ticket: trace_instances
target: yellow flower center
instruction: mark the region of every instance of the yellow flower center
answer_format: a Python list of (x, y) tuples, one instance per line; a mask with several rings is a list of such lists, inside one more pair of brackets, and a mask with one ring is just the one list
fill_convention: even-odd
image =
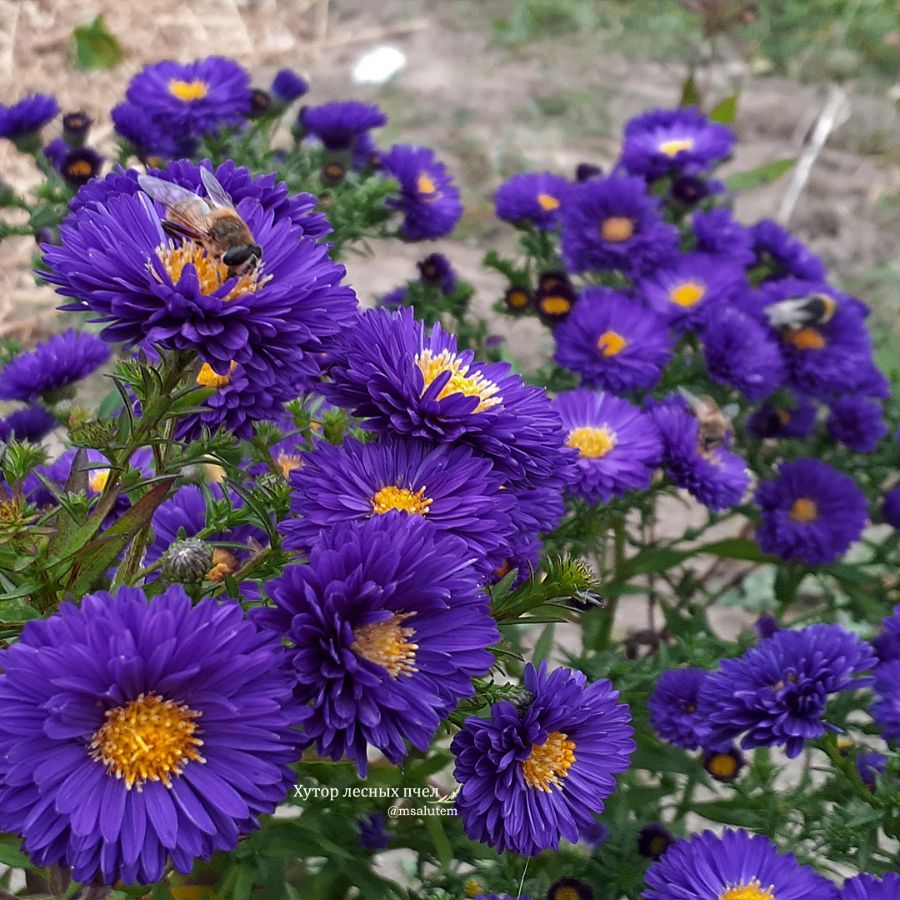
[(668, 156), (673, 157), (683, 150), (688, 150), (694, 148), (694, 140), (690, 138), (684, 138), (680, 139), (672, 139), (661, 143), (658, 147), (659, 151)]
[[(202, 247), (189, 240), (178, 246), (171, 244), (161, 246), (155, 250), (172, 284), (177, 284), (189, 264), (194, 267), (199, 283), (201, 292), (206, 295), (214, 293), (229, 279), (229, 267), (216, 258), (208, 256)], [(256, 291), (268, 278), (259, 279), (259, 266), (252, 270), (240, 275), (224, 300), (228, 301)], [(158, 278), (158, 274), (150, 264), (151, 271)]]
[(627, 241), (633, 236), (635, 228), (635, 223), (632, 219), (625, 217), (611, 217), (606, 219), (601, 223), (600, 230), (602, 239), (606, 241), (615, 243)]
[(393, 679), (416, 671), (415, 662), (415, 655), (418, 645), (409, 641), (416, 631), (412, 628), (401, 624), (415, 613), (395, 613), (390, 619), (365, 625), (355, 630), (353, 643), (350, 648), (355, 654), (385, 668)]
[(807, 327), (799, 329), (795, 329), (785, 332), (783, 339), (787, 342), (792, 344), (802, 350), (817, 349), (821, 349), (825, 347), (827, 342), (824, 335), (817, 328), (811, 327)]
[(220, 583), (224, 580), (225, 576), (234, 574), (240, 566), (237, 557), (230, 551), (224, 548), (214, 548), (212, 556), (212, 560), (213, 564), (207, 573), (206, 578), (209, 581)]
[(717, 753), (710, 758), (707, 764), (707, 768), (710, 773), (721, 778), (731, 778), (736, 774), (738, 766), (738, 762), (732, 754), (724, 753)]
[(561, 790), (562, 783), (576, 759), (574, 754), (575, 743), (568, 740), (566, 734), (559, 732), (551, 732), (543, 744), (533, 744), (528, 758), (521, 763), (524, 780), (529, 787), (550, 793), (551, 785)]
[(195, 380), (198, 386), (217, 389), (228, 385), (231, 381), (231, 376), (237, 368), (237, 363), (231, 360), (229, 373), (224, 375), (217, 374), (210, 365), (204, 362)]
[(652, 858), (657, 858), (663, 854), (668, 848), (670, 844), (669, 838), (663, 835), (657, 835), (650, 839), (648, 850)]
[(551, 295), (542, 298), (539, 304), (541, 309), (546, 315), (555, 316), (563, 315), (569, 312), (571, 308), (571, 303), (569, 299), (563, 296)]
[(706, 292), (706, 286), (693, 282), (685, 282), (674, 287), (669, 293), (669, 297), (672, 302), (682, 307), (687, 308), (692, 307), (702, 299)]
[(373, 514), (383, 514), (394, 509), (410, 514), (425, 515), (433, 501), (429, 498), (424, 496), (425, 487), (421, 488), (416, 492), (394, 485), (383, 487), (372, 497)]
[(778, 419), (782, 426), (786, 426), (791, 420), (791, 415), (790, 411), (782, 409), (776, 411), (776, 415)]
[(473, 898), (484, 892), (484, 889), (480, 883), (474, 878), (470, 878), (464, 882), (463, 888), (465, 896), (469, 898)]
[(567, 446), (578, 450), (581, 457), (588, 458), (602, 458), (616, 446), (616, 435), (605, 426), (601, 427), (581, 427), (573, 429), (569, 434), (566, 442)]
[(752, 881), (730, 887), (719, 895), (719, 900), (776, 900), (774, 892), (774, 884), (765, 889), (762, 888), (759, 879), (753, 879)]
[(279, 451), (275, 461), (277, 466), (279, 467), (285, 479), (288, 479), (292, 471), (296, 470), (302, 466), (302, 462), (299, 455), (295, 454), (288, 454), (283, 451)]
[(597, 341), (597, 346), (604, 357), (611, 357), (616, 355), (626, 348), (630, 342), (616, 331), (608, 330), (601, 335)]
[(67, 174), (73, 177), (86, 177), (91, 175), (92, 171), (92, 165), (86, 160), (79, 160), (81, 159), (69, 162), (66, 167)]
[(88, 477), (89, 486), (92, 491), (99, 494), (104, 490), (110, 474), (108, 468), (95, 469), (91, 471)]
[(418, 193), (430, 199), (437, 193), (437, 188), (435, 183), (431, 177), (426, 172), (422, 172), (418, 176), (416, 185)]
[(818, 517), (818, 509), (815, 501), (808, 498), (799, 498), (793, 502), (790, 512), (790, 517), (795, 521), (802, 523), (813, 521)]
[(104, 764), (109, 774), (125, 780), (128, 791), (136, 785), (139, 791), (147, 781), (160, 781), (169, 789), (172, 785), (172, 777), (180, 774), (189, 761), (207, 762), (197, 750), (204, 742), (198, 738), (199, 729), (195, 721), (203, 714), (177, 701), (164, 699), (156, 693), (143, 694), (122, 706), (107, 710), (105, 723), (94, 733), (90, 746), (91, 758)]
[(507, 305), (514, 309), (520, 309), (524, 308), (528, 305), (529, 301), (528, 293), (522, 290), (512, 290), (507, 294), (506, 299)]
[(460, 359), (449, 351), (445, 349), (435, 356), (430, 350), (424, 350), (416, 356), (415, 362), (424, 377), (423, 394), (437, 377), (446, 372), (451, 372), (450, 377), (437, 396), (438, 401), (455, 394), (478, 397), (480, 401), (474, 412), (481, 412), (501, 403), (501, 397), (495, 396), (499, 390), (497, 385), (478, 374), (468, 375), (470, 365), (462, 363)]
[(537, 200), (542, 209), (547, 212), (557, 209), (560, 205), (560, 201), (555, 197), (546, 193), (538, 193)]
[(207, 84), (199, 78), (189, 82), (177, 79), (171, 79), (168, 84), (168, 89), (171, 95), (184, 102), (189, 102), (205, 98), (209, 89)]
[(582, 900), (577, 889), (567, 885), (565, 885), (556, 889), (553, 893), (552, 900)]

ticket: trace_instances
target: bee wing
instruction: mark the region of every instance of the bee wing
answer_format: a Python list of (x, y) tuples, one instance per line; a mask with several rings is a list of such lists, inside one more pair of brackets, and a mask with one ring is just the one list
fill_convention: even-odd
[(739, 407), (737, 403), (730, 403), (721, 408), (721, 412), (729, 424), (732, 422), (739, 412)]
[(678, 390), (693, 412), (697, 413), (703, 404), (702, 399), (683, 386), (679, 386)]
[(769, 305), (764, 308), (764, 312), (770, 324), (774, 328), (779, 329), (793, 326), (801, 319), (808, 298), (790, 298)]
[(200, 240), (207, 235), (209, 228), (208, 220), (212, 210), (204, 199), (184, 187), (153, 176), (143, 174), (138, 176), (139, 183), (144, 192), (167, 209), (167, 220), (176, 224), (189, 237)]
[(210, 199), (214, 206), (220, 207), (235, 211), (235, 206), (230, 196), (221, 185), (211, 171), (201, 166), (200, 171), (201, 179)]

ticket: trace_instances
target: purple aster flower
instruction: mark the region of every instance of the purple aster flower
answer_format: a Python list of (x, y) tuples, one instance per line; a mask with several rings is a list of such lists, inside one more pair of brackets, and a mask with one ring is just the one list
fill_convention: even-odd
[(706, 171), (730, 156), (734, 139), (732, 128), (712, 122), (695, 107), (686, 108), (651, 110), (635, 117), (626, 124), (620, 165), (631, 175), (638, 175), (653, 179), (672, 173), (695, 175)]
[(761, 439), (772, 438), (794, 438), (803, 439), (810, 435), (815, 425), (817, 408), (814, 402), (803, 396), (796, 396), (791, 405), (769, 400), (753, 411), (747, 419), (745, 425), (747, 432), (754, 437)]
[(566, 179), (548, 172), (528, 172), (515, 175), (502, 184), (498, 189), (495, 196), (496, 214), (498, 218), (516, 225), (529, 224), (541, 229), (550, 229), (557, 224), (563, 197), (570, 185)]
[(859, 751), (855, 759), (855, 765), (860, 778), (870, 790), (875, 790), (877, 778), (887, 771), (887, 758), (884, 754), (873, 751)]
[(708, 749), (704, 751), (703, 762), (704, 769), (716, 780), (725, 783), (729, 783), (735, 781), (746, 762), (744, 755), (737, 746), (731, 745), (730, 747), (717, 749)]
[(887, 523), (896, 529), (900, 529), (900, 483), (885, 494), (882, 507), (882, 514), (886, 523)]
[(122, 587), (115, 596), (103, 593), (86, 596), (79, 607), (66, 603), (50, 619), (28, 622), (18, 643), (3, 653), (0, 689), (4, 711), (0, 731), (0, 829), (22, 835), (24, 851), (40, 866), (71, 866), (75, 880), (149, 884), (162, 878), (170, 860), (179, 872), (189, 872), (195, 861), (234, 847), (241, 835), (259, 827), (259, 815), (272, 813), (296, 778), (289, 767), (300, 756), (291, 726), (300, 711), (292, 706), (291, 681), (280, 645), (245, 620), (240, 605), (204, 600), (195, 606), (177, 585), (148, 601), (139, 589)]
[(406, 300), (409, 293), (408, 288), (404, 286), (395, 289), (383, 295), (376, 300), (376, 307), (394, 310), (406, 305)]
[(839, 900), (895, 900), (900, 894), (900, 876), (896, 873), (887, 873), (881, 878), (866, 874), (861, 874), (847, 880), (844, 884), (839, 895)]
[(308, 565), (288, 566), (280, 578), (266, 586), (278, 609), (260, 609), (259, 620), (292, 643), (289, 655), (297, 681), (296, 696), (305, 706), (302, 718), (304, 745), (315, 744), (319, 753), (333, 759), (350, 758), (363, 778), (367, 771), (367, 745), (376, 748), (397, 765), (407, 756), (407, 743), (426, 751), (442, 719), (464, 698), (473, 694), (472, 678), (486, 672), (494, 659), (487, 650), (499, 637), (461, 539), (442, 532), (421, 517), (392, 512), (361, 523), (343, 523), (323, 532), (310, 553)]
[(827, 431), (832, 440), (843, 444), (850, 449), (860, 453), (871, 453), (888, 431), (888, 427), (883, 417), (881, 404), (869, 398), (846, 395), (831, 402), (831, 413), (826, 424)]
[(185, 64), (165, 60), (145, 68), (132, 78), (126, 93), (126, 101), (143, 110), (155, 124), (167, 133), (179, 140), (198, 137), (215, 132), (224, 127), (238, 125), (249, 116), (251, 103), (250, 76), (244, 68), (232, 60), (217, 56), (210, 57)]
[(42, 406), (31, 405), (14, 412), (0, 420), (0, 441), (7, 441), (11, 438), (21, 441), (38, 442), (51, 433), (59, 424), (55, 416)]
[(386, 825), (386, 817), (384, 812), (376, 811), (357, 818), (357, 825), (359, 832), (359, 842), (361, 847), (370, 852), (376, 852), (387, 848), (391, 841), (391, 834)]
[(688, 253), (675, 256), (638, 281), (636, 288), (637, 295), (677, 330), (696, 329), (717, 316), (720, 310), (729, 304), (744, 285), (743, 273), (740, 268), (721, 259), (702, 253)]
[(697, 668), (667, 669), (660, 676), (648, 702), (650, 723), (661, 738), (687, 750), (697, 749), (701, 739), (698, 733), (699, 718), (698, 714), (699, 692), (708, 674), (706, 670)]
[(900, 605), (894, 607), (893, 615), (887, 616), (881, 624), (881, 633), (872, 643), (881, 662), (890, 662), (896, 659), (900, 659)]
[(145, 108), (127, 102), (123, 102), (113, 107), (110, 114), (117, 134), (131, 145), (137, 155), (142, 159), (167, 159), (182, 153), (190, 154), (194, 151), (196, 140), (184, 135), (179, 137), (170, 133), (164, 125), (156, 121)]
[[(798, 390), (811, 396), (826, 399), (840, 394), (853, 393), (886, 397), (889, 393), (886, 379), (874, 365), (872, 342), (864, 321), (865, 309), (853, 298), (827, 289), (828, 293), (836, 300), (836, 310), (828, 322), (782, 329), (779, 333), (788, 368), (789, 380)], [(769, 309), (778, 302), (808, 296), (819, 284), (788, 279), (763, 286), (758, 303)]]
[(594, 892), (588, 884), (581, 880), (571, 877), (563, 877), (552, 884), (548, 889), (545, 900), (595, 900)]
[(43, 155), (48, 159), (56, 170), (59, 171), (62, 162), (71, 149), (69, 144), (62, 138), (55, 138), (48, 143), (42, 150)]
[(875, 670), (874, 684), (873, 688), (876, 698), (871, 708), (871, 714), (886, 740), (894, 742), (900, 742), (900, 659), (891, 659), (886, 662), (882, 662)]
[(309, 85), (305, 78), (288, 68), (282, 68), (276, 74), (271, 85), (271, 94), (281, 105), (287, 105), (307, 93), (309, 89)]
[(71, 329), (37, 345), (33, 351), (20, 354), (9, 362), (0, 372), (0, 400), (13, 400), (32, 401), (45, 394), (51, 394), (86, 377), (97, 369), (109, 359), (110, 352), (106, 343), (91, 334), (79, 333)]
[(607, 502), (632, 490), (646, 490), (662, 457), (662, 444), (656, 425), (636, 405), (607, 393), (596, 393), (583, 389), (559, 394), (554, 404), (568, 435), (566, 444), (579, 452), (578, 460), (563, 471), (570, 489), (590, 503)]
[(634, 747), (629, 710), (606, 678), (588, 684), (585, 674), (562, 667), (549, 673), (544, 662), (538, 670), (529, 664), (524, 672), (524, 685), (531, 701), (521, 709), (508, 700), (493, 705), (490, 719), (469, 718), (450, 746), (456, 760), (454, 775), (461, 786), (456, 803), (467, 835), (500, 851), (533, 856), (547, 849), (558, 849), (561, 837), (575, 844), (582, 828), (594, 822), (594, 814), (603, 811), (605, 798), (615, 789), (615, 775), (627, 770)]
[(689, 839), (677, 841), (662, 858), (648, 869), (643, 897), (647, 900), (739, 900), (745, 898), (788, 900), (837, 900), (837, 887), (809, 867), (800, 865), (792, 853), (781, 853), (768, 837), (739, 830), (725, 829), (720, 837), (708, 830)]
[(640, 855), (646, 858), (655, 860), (661, 858), (676, 841), (675, 836), (667, 829), (659, 823), (655, 822), (641, 828), (636, 835), (637, 850)]
[(64, 156), (58, 167), (59, 172), (71, 187), (79, 188), (98, 175), (106, 158), (89, 147), (84, 146), (73, 149)]
[(555, 360), (562, 366), (580, 375), (585, 386), (602, 388), (617, 392), (651, 388), (658, 382), (663, 370), (671, 358), (672, 342), (665, 324), (656, 312), (646, 308), (633, 298), (604, 288), (590, 287), (584, 289), (573, 311), (554, 333), (556, 345)]
[(298, 116), (298, 124), (303, 132), (317, 137), (328, 150), (351, 150), (359, 138), (374, 128), (387, 124), (387, 117), (377, 106), (356, 101), (343, 101), (302, 108)]
[(381, 155), (381, 167), (385, 175), (396, 179), (400, 186), (399, 196), (387, 198), (386, 205), (399, 211), (405, 216), (401, 228), (402, 236), (409, 241), (434, 240), (449, 234), (458, 222), (463, 210), (459, 192), (443, 163), (437, 160), (432, 150), (425, 147), (398, 144), (393, 146), (390, 151)]
[(579, 834), (579, 841), (594, 850), (605, 843), (609, 837), (609, 829), (602, 823), (597, 821), (593, 821), (582, 828)]
[(72, 146), (81, 146), (84, 142), (94, 122), (93, 118), (85, 111), (78, 111), (63, 115), (62, 122), (64, 139)]
[(674, 256), (677, 252), (678, 232), (674, 227), (663, 222), (660, 213), (658, 200), (647, 193), (645, 182), (639, 177), (612, 176), (595, 179), (570, 187), (561, 211), (562, 229), (562, 254), (568, 268), (573, 271), (618, 269), (630, 275), (648, 271)]
[(230, 373), (232, 361), (246, 368), (248, 373), (285, 370), (289, 377), (316, 376), (325, 341), (351, 322), (356, 307), (354, 292), (340, 285), (345, 270), (330, 259), (327, 247), (310, 238), (286, 214), (276, 218), (258, 200), (245, 197), (236, 206), (263, 252), (260, 266), (234, 277), (225, 264), (191, 241), (176, 243), (162, 230), (163, 211), (143, 193), (124, 193), (107, 195), (102, 204), (93, 199), (80, 206), (61, 224), (61, 246), (45, 246), (44, 262), (52, 271), (44, 276), (57, 287), (58, 292), (74, 299), (63, 309), (90, 311), (106, 326), (101, 333), (103, 340), (133, 345), (147, 341), (171, 350), (194, 350), (221, 377)]
[(735, 387), (751, 400), (759, 400), (768, 396), (781, 386), (786, 375), (786, 367), (780, 346), (767, 328), (749, 315), (733, 307), (724, 307), (710, 317), (703, 335), (703, 351), (708, 373), (713, 381)]
[(681, 396), (671, 395), (663, 400), (648, 403), (648, 411), (660, 431), (663, 441), (663, 465), (666, 473), (678, 487), (686, 489), (699, 501), (715, 512), (740, 503), (750, 483), (750, 477), (745, 460), (721, 446), (709, 451), (700, 448), (699, 435), (700, 423)]
[(426, 518), (440, 531), (461, 537), (466, 543), (466, 559), (486, 573), (500, 565), (509, 552), (509, 540), (515, 528), (511, 517), (516, 505), (514, 492), (502, 489), (503, 475), (494, 469), (489, 459), (478, 455), (468, 447), (443, 444), (435, 446), (419, 440), (389, 434), (373, 445), (348, 438), (340, 447), (324, 442), (304, 456), (304, 465), (293, 472), (290, 479), (294, 491), (290, 507), (297, 517), (281, 524), (287, 549), (306, 549), (312, 545), (321, 531), (345, 521), (362, 521), (396, 510), (409, 516)]
[(770, 615), (761, 615), (754, 623), (754, 628), (760, 640), (766, 639), (774, 635), (777, 631), (781, 630), (776, 618)]
[(668, 190), (668, 203), (675, 208), (682, 207), (688, 209), (692, 208), (711, 195), (725, 193), (726, 187), (724, 183), (719, 180), (690, 175), (679, 175), (673, 178)]
[(54, 97), (43, 94), (37, 94), (26, 97), (13, 105), (0, 105), (0, 138), (5, 138), (15, 142), (28, 137), (36, 133), (59, 113), (59, 107)]
[(601, 166), (586, 162), (582, 162), (577, 164), (575, 172), (575, 181), (581, 183), (603, 175), (603, 170)]
[(814, 281), (825, 281), (826, 270), (819, 257), (812, 252), (786, 229), (772, 220), (762, 220), (750, 228), (756, 260), (756, 265), (763, 266), (771, 279), (793, 278)]
[(421, 281), (427, 284), (438, 286), (443, 293), (449, 296), (454, 293), (457, 283), (457, 274), (449, 261), (442, 253), (432, 253), (417, 264), (420, 274)]
[(723, 660), (718, 671), (710, 673), (701, 688), (699, 709), (705, 732), (703, 742), (707, 746), (721, 746), (743, 734), (742, 748), (783, 745), (789, 758), (794, 758), (803, 750), (806, 741), (819, 738), (828, 730), (840, 730), (823, 720), (829, 695), (868, 686), (872, 679), (853, 677), (872, 668), (876, 661), (870, 646), (855, 635), (838, 625), (816, 624), (797, 631), (782, 630), (749, 650), (740, 658)]
[(253, 436), (255, 422), (274, 421), (283, 415), (285, 402), (297, 397), (311, 380), (289, 372), (260, 369), (252, 370), (233, 362), (226, 374), (219, 374), (207, 363), (203, 363), (194, 381), (198, 386), (214, 389), (214, 393), (203, 402), (204, 411), (185, 416), (179, 420), (176, 437), (180, 440), (187, 441), (196, 439), (204, 427), (213, 432), (222, 429), (229, 431), (239, 438), (248, 439)]
[(863, 493), (851, 477), (816, 459), (801, 458), (782, 463), (775, 478), (760, 484), (755, 498), (762, 511), (762, 519), (757, 532), (757, 539), (763, 552), (773, 554), (789, 561), (800, 561), (810, 565), (832, 564), (844, 554), (850, 545), (860, 537), (867, 520), (867, 502)]
[(558, 470), (573, 454), (565, 448), (561, 423), (544, 391), (525, 385), (506, 363), (480, 363), (470, 351), (458, 351), (455, 337), (444, 332), (438, 323), (427, 334), (423, 323), (415, 321), (411, 309), (395, 311), (373, 310), (362, 313), (356, 326), (345, 333), (336, 345), (329, 371), (330, 383), (322, 384), (322, 393), (335, 405), (352, 409), (354, 415), (367, 420), (362, 427), (376, 431), (392, 431), (438, 443), (459, 442), (470, 444), (494, 460), (496, 467), (514, 479), (541, 479)]
[(745, 269), (752, 265), (755, 259), (753, 248), (753, 239), (748, 229), (734, 218), (730, 210), (722, 207), (709, 210), (699, 210), (693, 214), (692, 220), (697, 250)]

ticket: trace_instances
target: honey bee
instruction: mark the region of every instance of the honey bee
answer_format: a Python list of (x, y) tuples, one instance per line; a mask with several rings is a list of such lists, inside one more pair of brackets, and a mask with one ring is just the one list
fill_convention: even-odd
[(765, 314), (771, 326), (779, 331), (792, 330), (808, 326), (826, 324), (831, 320), (837, 308), (836, 300), (827, 294), (818, 292), (804, 297), (788, 298), (765, 307)]
[(152, 199), (166, 207), (166, 217), (161, 224), (168, 235), (178, 238), (190, 240), (203, 247), (208, 256), (220, 261), (227, 266), (229, 277), (239, 276), (255, 268), (261, 259), (263, 249), (256, 243), (248, 226), (237, 212), (230, 197), (209, 169), (200, 168), (201, 179), (208, 195), (208, 200), (177, 184), (149, 175), (141, 175), (137, 178), (141, 187)]
[(697, 396), (684, 388), (680, 388), (680, 392), (688, 403), (699, 423), (697, 449), (702, 454), (707, 455), (724, 445), (726, 438), (731, 426), (730, 418), (734, 411), (730, 405), (721, 409), (713, 398), (707, 395)]

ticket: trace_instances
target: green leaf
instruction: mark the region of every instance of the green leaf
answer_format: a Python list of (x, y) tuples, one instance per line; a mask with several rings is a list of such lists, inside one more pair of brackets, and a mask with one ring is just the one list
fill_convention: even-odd
[(0, 863), (13, 868), (28, 869), (36, 868), (28, 857), (15, 846), (9, 843), (4, 842), (0, 842)]
[(168, 478), (158, 482), (99, 537), (90, 542), (79, 552), (64, 586), (78, 597), (87, 593), (97, 578), (103, 574), (114, 562), (136, 534), (149, 523), (156, 509), (165, 499), (175, 478)]
[(431, 837), (435, 847), (437, 857), (441, 864), (442, 868), (447, 869), (450, 865), (453, 859), (453, 851), (449, 840), (443, 827), (443, 824), (439, 816), (428, 815), (424, 817), (425, 826)]
[(719, 102), (711, 111), (709, 117), (711, 121), (727, 125), (731, 125), (735, 122), (739, 95), (738, 91)]
[(782, 159), (770, 162), (750, 170), (733, 174), (725, 179), (726, 188), (731, 191), (745, 191), (765, 186), (776, 181), (796, 165), (796, 159)]
[(671, 773), (698, 776), (701, 770), (697, 761), (688, 757), (683, 753), (665, 749), (660, 746), (646, 745), (639, 745), (632, 757), (632, 765), (637, 768), (645, 770), (657, 775), (664, 773)]
[(106, 419), (113, 418), (123, 407), (123, 401), (118, 391), (114, 389), (107, 394), (101, 402), (98, 408), (97, 415), (97, 419)]
[(668, 548), (660, 548), (648, 547), (643, 549), (632, 558), (626, 561), (625, 566), (626, 577), (631, 577), (640, 574), (653, 574), (663, 572), (683, 562), (692, 553)]
[(536, 666), (541, 662), (547, 659), (553, 646), (555, 626), (551, 623), (545, 627), (535, 645), (533, 653), (533, 661)]
[(699, 546), (695, 552), (704, 553), (724, 558), (746, 560), (756, 562), (767, 562), (778, 563), (779, 559), (762, 553), (757, 542), (750, 538), (730, 538)]
[(76, 28), (73, 33), (75, 58), (78, 68), (84, 71), (113, 68), (122, 60), (122, 49), (118, 41), (107, 29), (102, 15), (97, 15), (90, 24)]
[(701, 97), (698, 86), (695, 80), (693, 71), (691, 71), (687, 78), (683, 83), (679, 102), (679, 106), (683, 107), (690, 106), (701, 106)]
[(756, 828), (760, 827), (762, 817), (758, 811), (746, 806), (747, 800), (741, 799), (733, 803), (722, 801), (701, 802), (692, 804), (691, 809), (695, 813), (713, 821), (741, 827)]

